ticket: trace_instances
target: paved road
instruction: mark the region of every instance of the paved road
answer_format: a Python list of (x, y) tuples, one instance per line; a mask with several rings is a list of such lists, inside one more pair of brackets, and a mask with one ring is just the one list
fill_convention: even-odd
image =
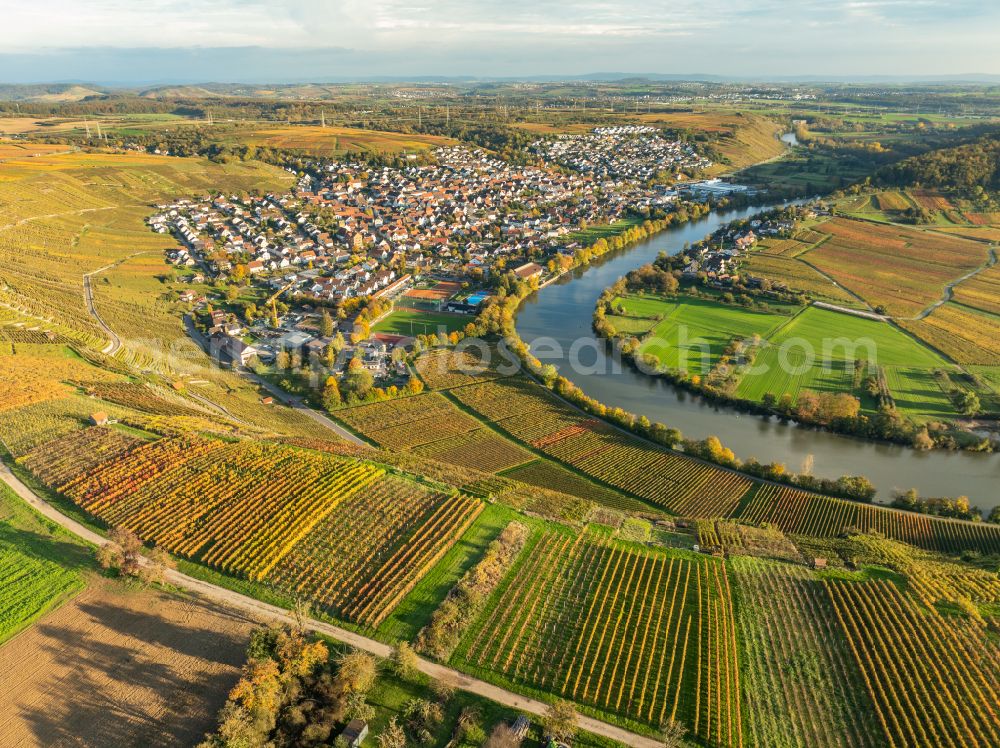
[[(254, 615), (259, 618), (275, 620), (291, 624), (295, 623), (295, 617), (285, 610), (181, 573), (175, 570), (167, 570), (166, 580), (174, 586), (197, 594), (207, 600)], [(419, 669), (434, 679), (448, 679), (461, 689), (515, 709), (538, 716), (546, 712), (548, 705), (537, 700), (522, 696), (439, 664), (419, 659)], [(63, 514), (35, 493), (14, 475), (5, 464), (0, 463), (0, 478), (22, 499), (43, 515), (85, 541), (98, 546), (106, 542), (103, 537), (71, 518)], [(391, 655), (391, 646), (325, 622), (309, 619), (304, 622), (306, 628), (383, 658)], [(581, 716), (580, 727), (589, 732), (618, 741), (633, 748), (661, 748), (662, 743), (595, 719)]]

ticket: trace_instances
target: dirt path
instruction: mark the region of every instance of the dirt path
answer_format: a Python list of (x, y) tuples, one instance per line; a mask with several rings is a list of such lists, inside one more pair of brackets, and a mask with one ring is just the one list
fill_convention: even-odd
[[(295, 617), (285, 610), (181, 573), (175, 570), (167, 570), (167, 581), (177, 587), (197, 594), (203, 598), (259, 618), (275, 620), (290, 624), (295, 623)], [(434, 679), (448, 678), (462, 689), (509, 707), (538, 716), (544, 715), (548, 707), (546, 703), (520, 695), (439, 664), (419, 659), (419, 669)], [(0, 463), (0, 478), (22, 499), (46, 517), (83, 539), (95, 545), (104, 544), (104, 538), (75, 520), (61, 513), (14, 476), (6, 465)], [(307, 628), (383, 658), (391, 655), (391, 647), (383, 643), (327, 623), (310, 619), (304, 623)], [(586, 716), (581, 716), (579, 723), (583, 730), (617, 741), (634, 748), (661, 748), (661, 742)]]
[(988, 258), (986, 263), (972, 271), (951, 282), (945, 286), (942, 298), (934, 303), (914, 317), (908, 319), (915, 321), (923, 320), (937, 309), (954, 298), (954, 287), (988, 269), (996, 265), (998, 260), (996, 251), (992, 246), (988, 250)]
[(130, 259), (140, 255), (152, 253), (147, 251), (142, 251), (131, 254), (107, 265), (89, 272), (83, 275), (84, 296), (88, 311), (109, 337), (109, 342), (100, 352), (107, 355), (113, 355), (121, 349), (122, 343), (120, 338), (102, 318), (97, 310), (94, 300), (91, 277), (120, 265)]

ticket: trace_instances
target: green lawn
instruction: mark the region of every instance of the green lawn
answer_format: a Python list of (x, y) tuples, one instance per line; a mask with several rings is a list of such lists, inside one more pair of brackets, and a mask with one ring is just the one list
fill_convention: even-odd
[(405, 308), (393, 311), (390, 315), (376, 324), (372, 329), (376, 332), (406, 336), (436, 333), (443, 329), (448, 333), (462, 329), (474, 319), (470, 315), (442, 313)]
[(768, 392), (779, 398), (786, 393), (795, 398), (802, 389), (818, 392), (853, 392), (853, 363), (841, 361), (831, 362), (830, 366), (808, 365), (804, 357), (796, 354), (784, 355), (778, 347), (770, 346), (760, 352), (755, 362), (753, 373), (748, 373), (742, 377), (736, 391), (736, 397), (760, 401)]

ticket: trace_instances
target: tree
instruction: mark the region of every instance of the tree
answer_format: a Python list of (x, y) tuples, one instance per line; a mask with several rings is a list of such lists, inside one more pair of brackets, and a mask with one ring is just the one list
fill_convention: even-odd
[(328, 310), (324, 310), (322, 314), (320, 325), (320, 333), (322, 337), (329, 337), (333, 336), (334, 326), (333, 320)]
[(509, 724), (505, 723), (500, 723), (494, 728), (485, 744), (482, 748), (519, 748), (522, 742)]
[(980, 400), (976, 392), (970, 390), (966, 390), (961, 392), (958, 398), (958, 407), (963, 414), (970, 417), (976, 416), (981, 410), (981, 405)]
[(664, 748), (679, 748), (684, 744), (683, 741), (687, 731), (683, 724), (675, 719), (670, 719), (661, 727)]
[(359, 651), (354, 651), (342, 655), (338, 661), (338, 670), (336, 681), (341, 690), (346, 693), (355, 692), (367, 693), (375, 683), (377, 672), (375, 660), (369, 654)]
[(419, 671), (419, 659), (410, 644), (405, 641), (401, 641), (394, 647), (391, 659), (391, 667), (394, 674), (400, 678), (408, 680), (413, 678)]
[(549, 706), (543, 719), (544, 726), (551, 737), (560, 742), (571, 742), (578, 730), (578, 716), (575, 706), (569, 701), (560, 699)]
[(378, 735), (376, 739), (379, 748), (406, 748), (407, 744), (406, 736), (402, 727), (398, 724), (395, 716), (390, 719), (385, 731)]
[(119, 527), (114, 527), (109, 534), (109, 542), (100, 547), (97, 552), (97, 558), (99, 565), (103, 568), (111, 570), (117, 570), (122, 576), (140, 577), (143, 562), (141, 551), (143, 547), (142, 542), (133, 531)]
[(332, 410), (338, 407), (342, 404), (342, 397), (339, 385), (335, 377), (329, 376), (325, 382), (322, 394), (322, 399), (323, 407), (328, 410)]

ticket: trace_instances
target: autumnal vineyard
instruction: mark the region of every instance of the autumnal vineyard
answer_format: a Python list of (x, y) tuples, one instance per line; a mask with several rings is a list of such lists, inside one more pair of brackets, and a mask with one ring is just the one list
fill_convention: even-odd
[(815, 230), (828, 235), (829, 239), (801, 257), (874, 306), (883, 305), (892, 315), (912, 317), (940, 298), (946, 285), (982, 264), (986, 258), (986, 249), (981, 243), (937, 233), (866, 221), (837, 218), (818, 225)]
[(69, 482), (60, 489), (86, 510), (110, 524), (134, 530), (141, 537), (179, 555), (197, 559), (230, 572), (262, 580), (287, 552), (345, 497), (377, 480), (381, 472), (365, 465), (275, 445), (242, 441), (233, 443), (191, 438), (161, 440), (138, 447), (124, 458), (103, 465)]
[(458, 494), (434, 492), (368, 464), (322, 452), (265, 442), (217, 440), (188, 435), (146, 442), (106, 427), (77, 430), (28, 453), (20, 462), (103, 522), (135, 531), (141, 538), (170, 552), (255, 581), (265, 580), (295, 595), (303, 595), (330, 612), (375, 628), (469, 527), (484, 507), (481, 501)]
[(926, 549), (957, 553), (967, 550), (975, 550), (989, 553), (1000, 552), (1000, 526), (939, 518), (822, 496), (792, 488), (764, 484), (733, 516), (752, 523), (768, 522), (778, 525), (784, 532), (819, 537), (834, 537), (850, 527), (864, 532), (875, 530), (889, 537)]
[(1000, 683), (1000, 650), (974, 622), (946, 619), (933, 610), (921, 610), (890, 582), (880, 581), (862, 584), (831, 581), (824, 584), (845, 635), (889, 746), (983, 746), (1000, 744), (1000, 709), (995, 691)]
[(85, 382), (80, 384), (87, 395), (139, 411), (155, 414), (180, 416), (178, 415), (205, 416), (205, 411), (182, 401), (178, 398), (158, 393), (148, 386), (142, 384), (129, 382)]
[(94, 427), (74, 432), (38, 447), (18, 460), (46, 484), (56, 486), (62, 485), (81, 473), (95, 468), (103, 462), (116, 459), (137, 445), (139, 440), (120, 431), (104, 427)]
[(674, 513), (687, 516), (720, 516), (732, 511), (752, 484), (748, 478), (662, 449), (582, 414), (531, 382), (520, 378), (508, 378), (454, 388), (449, 393), (517, 439), (599, 481), (661, 506)]
[(582, 535), (576, 537), (549, 531), (533, 539), (511, 576), (500, 588), (478, 624), (469, 631), (455, 656), (476, 669), (501, 673), (508, 682), (538, 688), (651, 725), (659, 725), (672, 718), (684, 721), (701, 741), (710, 745), (743, 745), (735, 628), (726, 566), (713, 560), (643, 551)]

